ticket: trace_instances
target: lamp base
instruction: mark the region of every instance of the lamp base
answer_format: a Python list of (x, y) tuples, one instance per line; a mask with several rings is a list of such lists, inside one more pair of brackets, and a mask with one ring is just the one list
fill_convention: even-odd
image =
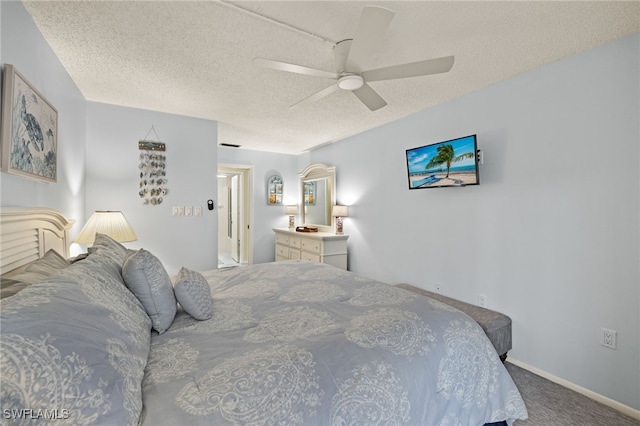
[(290, 215), (289, 218), (289, 229), (292, 230), (295, 228), (295, 217), (294, 215)]
[(338, 235), (343, 235), (343, 221), (342, 217), (336, 217), (336, 230), (335, 234)]

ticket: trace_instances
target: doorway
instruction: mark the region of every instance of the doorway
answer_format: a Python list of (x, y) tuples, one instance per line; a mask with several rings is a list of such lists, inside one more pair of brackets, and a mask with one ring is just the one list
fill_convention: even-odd
[(218, 186), (218, 267), (222, 268), (252, 264), (253, 260), (252, 239), (252, 227), (253, 222), (251, 201), (253, 192), (252, 185), (252, 168), (248, 166), (242, 166), (226, 164), (219, 164), (217, 176)]

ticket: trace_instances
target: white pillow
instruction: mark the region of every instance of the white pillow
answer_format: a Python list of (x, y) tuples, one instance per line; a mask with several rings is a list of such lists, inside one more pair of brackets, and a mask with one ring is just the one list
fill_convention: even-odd
[(175, 288), (175, 296), (180, 304), (187, 313), (197, 320), (206, 320), (212, 318), (213, 311), (212, 306), (211, 290), (205, 278), (199, 273), (183, 267), (178, 273)]
[(127, 286), (143, 305), (152, 322), (152, 327), (160, 334), (164, 333), (172, 323), (177, 310), (177, 304), (170, 278), (159, 259), (143, 248), (128, 257), (125, 261), (122, 268), (122, 276)]

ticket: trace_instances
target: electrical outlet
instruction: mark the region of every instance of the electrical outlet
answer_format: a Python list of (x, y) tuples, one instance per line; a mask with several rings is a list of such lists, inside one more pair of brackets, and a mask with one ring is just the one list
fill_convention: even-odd
[(442, 284), (438, 283), (435, 283), (434, 288), (435, 293), (442, 294), (443, 294), (443, 288)]
[(617, 332), (609, 329), (602, 328), (601, 331), (601, 340), (600, 344), (603, 346), (613, 349), (616, 349), (617, 341)]
[(487, 306), (487, 296), (483, 294), (479, 294), (478, 297), (478, 306), (486, 308)]

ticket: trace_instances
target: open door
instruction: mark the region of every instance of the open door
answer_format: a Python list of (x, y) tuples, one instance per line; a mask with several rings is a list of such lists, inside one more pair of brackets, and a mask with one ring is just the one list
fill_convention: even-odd
[(219, 257), (218, 261), (219, 267), (234, 266), (253, 263), (252, 234), (252, 200), (253, 196), (252, 179), (252, 167), (243, 165), (218, 164), (218, 247)]
[(240, 263), (240, 248), (241, 244), (240, 239), (240, 231), (239, 227), (241, 223), (241, 219), (239, 213), (240, 209), (239, 204), (239, 176), (234, 174), (231, 178), (230, 192), (229, 211), (230, 242), (230, 251), (233, 261)]

